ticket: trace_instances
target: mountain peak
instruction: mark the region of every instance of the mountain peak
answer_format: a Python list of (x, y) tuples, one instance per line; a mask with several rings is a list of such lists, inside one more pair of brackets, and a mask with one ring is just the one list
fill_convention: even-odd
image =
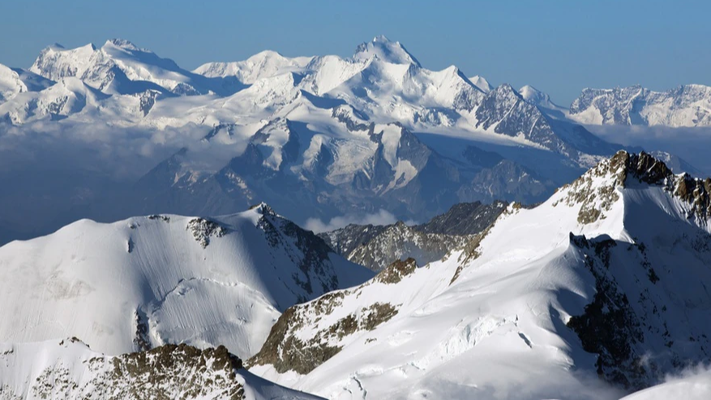
[(470, 82), (476, 86), (484, 92), (488, 92), (492, 90), (493, 88), (489, 82), (484, 78), (478, 75), (477, 75), (470, 78), (469, 77)]
[(490, 91), (490, 94), (497, 96), (514, 97), (519, 98), (523, 97), (509, 84), (507, 83), (503, 83)]
[(387, 43), (391, 43), (391, 40), (389, 39), (384, 35), (378, 35), (373, 38), (372, 42), (378, 42)]
[(250, 207), (250, 210), (254, 210), (257, 213), (263, 215), (269, 215), (274, 216), (278, 215), (276, 213), (271, 206), (270, 206), (265, 202), (261, 202), (258, 204), (256, 204)]
[(546, 93), (541, 91), (530, 85), (525, 85), (518, 91), (522, 98), (528, 102), (535, 105), (541, 106), (547, 108), (557, 108), (557, 106), (551, 101), (550, 96)]
[(667, 167), (665, 163), (644, 152), (637, 154), (629, 153), (623, 150), (615, 154), (610, 160), (610, 167), (611, 171), (618, 171), (618, 173), (624, 173), (624, 175), (620, 175), (620, 183), (624, 184), (628, 176), (634, 176), (642, 182), (652, 184), (661, 184), (665, 179), (673, 177), (672, 171)]
[(112, 46), (120, 48), (125, 50), (136, 51), (147, 51), (140, 48), (133, 43), (127, 40), (118, 38), (114, 38), (106, 41), (104, 47), (108, 46)]
[(602, 161), (596, 166), (589, 170), (575, 182), (572, 183), (573, 187), (579, 181), (588, 181), (600, 178), (614, 186), (624, 187), (628, 185), (628, 177), (636, 178), (639, 182), (654, 185), (664, 184), (668, 180), (673, 180), (674, 174), (663, 162), (655, 158), (651, 155), (643, 151), (638, 154), (628, 152), (624, 150), (620, 150), (616, 154), (609, 158)]
[(570, 205), (576, 204), (580, 205), (578, 220), (581, 224), (589, 224), (606, 218), (605, 213), (611, 210), (614, 203), (620, 200), (619, 189), (633, 189), (657, 187), (684, 204), (681, 208), (686, 219), (695, 219), (704, 226), (711, 215), (711, 179), (702, 180), (686, 174), (675, 175), (664, 162), (645, 152), (637, 154), (621, 150), (610, 158), (602, 161), (571, 184), (564, 186), (562, 192), (566, 193), (564, 202)]
[(353, 58), (359, 60), (366, 60), (376, 58), (388, 62), (396, 64), (413, 64), (419, 67), (421, 66), (418, 60), (408, 52), (400, 42), (394, 42), (382, 35), (374, 37), (372, 41), (362, 43), (357, 47)]

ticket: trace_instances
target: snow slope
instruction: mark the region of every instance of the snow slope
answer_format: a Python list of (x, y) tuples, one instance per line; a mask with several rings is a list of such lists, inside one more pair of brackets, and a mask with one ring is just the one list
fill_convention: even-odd
[(561, 107), (552, 102), (549, 95), (529, 85), (526, 85), (519, 89), (518, 91), (525, 100), (531, 103), (542, 107), (548, 109), (556, 111), (564, 111), (564, 108)]
[(39, 91), (53, 85), (55, 82), (44, 78), (29, 71), (18, 68), (10, 68), (4, 65), (0, 64), (0, 102), (10, 100), (17, 94), (29, 91)]
[(233, 62), (214, 62), (203, 64), (192, 72), (208, 77), (218, 77), (223, 78), (232, 76), (237, 78), (241, 82), (245, 84), (252, 84), (261, 79), (270, 77), (292, 71), (299, 71), (306, 67), (313, 59), (313, 57), (305, 57), (287, 58), (276, 52), (270, 51), (263, 51), (243, 61)]
[(486, 79), (478, 75), (470, 78), (468, 79), (476, 86), (484, 92), (489, 92), (493, 87)]
[(711, 398), (711, 373), (708, 371), (691, 371), (679, 377), (670, 377), (666, 382), (632, 394), (623, 398), (622, 400), (658, 400), (675, 399), (698, 400), (703, 400)]
[(285, 385), (334, 399), (373, 398), (531, 398), (609, 399), (621, 397), (625, 390), (648, 387), (685, 364), (707, 360), (711, 325), (705, 316), (711, 306), (705, 287), (711, 282), (710, 181), (695, 180), (686, 175), (673, 175), (662, 163), (645, 154), (637, 155), (621, 152), (592, 169), (533, 210), (511, 205), (489, 230), (480, 235), (465, 248), (418, 269), (413, 261), (397, 262), (363, 285), (335, 292), (287, 310), (273, 328), (262, 350), (248, 362), (252, 372)]
[(80, 398), (87, 399), (132, 398), (231, 399), (259, 400), (280, 399), (315, 399), (316, 397), (290, 390), (263, 380), (244, 370), (239, 359), (228, 353), (224, 347), (201, 350), (188, 346), (167, 345), (145, 352), (108, 356), (94, 351), (76, 338), (20, 344), (0, 344), (0, 399), (37, 399)]
[(282, 311), (297, 302), (308, 300), (331, 290), (359, 283), (370, 277), (372, 273), (335, 255), (319, 238), (277, 215), (264, 203), (246, 212), (212, 219), (166, 215), (138, 217), (110, 224), (81, 220), (65, 227), (53, 234), (24, 242), (15, 241), (0, 248), (0, 291), (6, 296), (0, 303), (0, 337), (9, 342), (32, 342), (70, 336), (80, 337), (94, 349), (109, 354), (119, 354), (169, 343), (186, 343), (200, 347), (222, 345), (241, 357), (248, 357), (259, 349), (272, 325)]

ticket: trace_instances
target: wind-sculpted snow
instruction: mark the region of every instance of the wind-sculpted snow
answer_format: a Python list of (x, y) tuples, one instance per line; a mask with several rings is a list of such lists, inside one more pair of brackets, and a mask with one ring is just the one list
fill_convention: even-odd
[(280, 313), (295, 303), (308, 300), (333, 290), (361, 283), (374, 274), (334, 254), (320, 238), (278, 215), (266, 204), (259, 204), (249, 211), (217, 218), (184, 217), (164, 214), (133, 218), (110, 224), (102, 224), (87, 220), (78, 221), (50, 235), (25, 242), (14, 242), (0, 248), (0, 290), (6, 296), (0, 303), (0, 334), (6, 341), (19, 342), (41, 341), (70, 335), (80, 337), (95, 349), (112, 355), (169, 344), (185, 343), (199, 347), (224, 345), (240, 357), (248, 357), (257, 352)]
[(253, 376), (242, 368), (242, 361), (223, 346), (203, 350), (187, 345), (166, 345), (147, 351), (111, 356), (95, 352), (76, 338), (58, 341), (20, 344), (0, 344), (0, 399), (56, 399), (60, 398), (111, 399), (143, 398), (260, 400), (277, 398), (302, 399), (316, 399), (312, 396), (284, 388)]
[[(541, 398), (616, 399), (628, 392), (661, 382), (665, 375), (707, 360), (711, 325), (705, 315), (711, 304), (705, 289), (711, 282), (711, 237), (707, 214), (700, 212), (699, 204), (705, 205), (704, 182), (672, 174), (664, 164), (648, 155), (620, 152), (584, 174), (579, 181), (561, 189), (544, 203), (530, 210), (513, 204), (484, 232), (463, 249), (420, 268), (408, 263), (394, 265), (362, 286), (336, 292), (297, 307), (281, 318), (303, 321), (280, 335), (270, 334), (271, 343), (251, 363), (251, 371), (295, 388), (333, 398)], [(311, 359), (308, 370), (293, 368), (281, 345), (289, 338), (322, 347), (318, 357)], [(347, 326), (360, 327), (366, 322), (373, 304), (389, 304), (398, 312), (372, 329), (356, 329), (340, 336), (327, 328), (354, 318)], [(684, 195), (683, 185), (692, 185), (695, 196)], [(315, 344), (306, 342), (316, 334)]]

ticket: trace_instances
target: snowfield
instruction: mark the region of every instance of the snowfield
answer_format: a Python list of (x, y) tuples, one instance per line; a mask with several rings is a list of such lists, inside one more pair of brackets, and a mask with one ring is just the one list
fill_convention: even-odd
[(621, 397), (626, 391), (653, 385), (682, 363), (705, 361), (711, 325), (704, 316), (711, 305), (703, 285), (711, 280), (708, 191), (691, 201), (679, 197), (685, 177), (675, 176), (653, 158), (619, 153), (556, 194), (543, 204), (529, 211), (512, 205), (481, 238), (467, 248), (421, 268), (396, 263), (364, 285), (328, 294), (284, 313), (260, 353), (248, 362), (253, 373), (282, 384), (333, 399), (374, 398), (550, 398), (611, 399)]
[(72, 336), (78, 337), (97, 351), (114, 355), (171, 343), (185, 343), (200, 347), (223, 345), (240, 357), (246, 358), (257, 352), (280, 313), (297, 302), (310, 299), (331, 290), (359, 283), (372, 276), (371, 272), (336, 255), (317, 237), (277, 215), (265, 204), (243, 213), (211, 219), (165, 215), (133, 218), (110, 224), (101, 224), (86, 220), (76, 222), (51, 235), (24, 242), (17, 241), (0, 248), (0, 291), (7, 296), (0, 304), (0, 336), (7, 342), (32, 342)]

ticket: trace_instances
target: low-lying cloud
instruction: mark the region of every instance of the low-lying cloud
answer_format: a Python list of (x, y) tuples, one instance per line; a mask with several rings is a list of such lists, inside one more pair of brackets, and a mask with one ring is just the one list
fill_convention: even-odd
[(635, 393), (623, 398), (623, 400), (664, 400), (673, 399), (696, 400), (704, 400), (711, 399), (711, 366), (698, 366), (689, 368), (677, 374), (672, 375), (668, 375), (663, 383)]
[(708, 155), (708, 151), (711, 147), (711, 127), (689, 127), (675, 128), (663, 126), (632, 126), (610, 125), (601, 125), (597, 126), (585, 126), (588, 130), (607, 141), (627, 146), (637, 146), (642, 148), (646, 151), (665, 151), (681, 158), (707, 175), (711, 175), (711, 159)]
[(348, 215), (335, 217), (326, 222), (316, 218), (310, 218), (305, 222), (304, 227), (316, 233), (326, 232), (342, 228), (350, 224), (366, 225), (370, 224), (375, 225), (388, 225), (397, 222), (397, 218), (391, 213), (383, 209), (381, 209), (376, 213), (361, 215)]

